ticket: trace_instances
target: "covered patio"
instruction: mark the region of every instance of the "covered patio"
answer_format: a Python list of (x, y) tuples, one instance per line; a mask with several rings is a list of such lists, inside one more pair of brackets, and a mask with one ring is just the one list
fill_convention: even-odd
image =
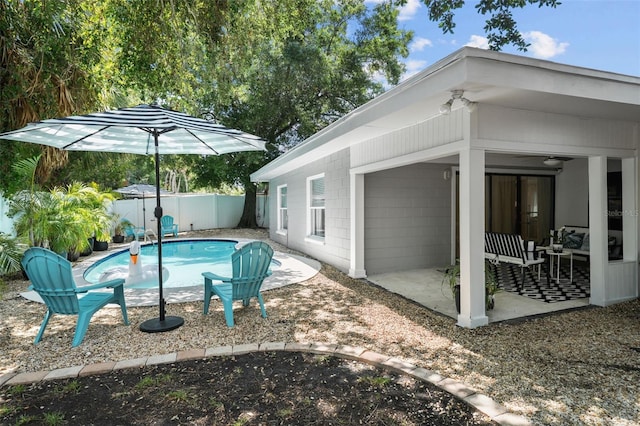
[[(443, 273), (439, 268), (425, 268), (377, 274), (366, 277), (368, 281), (393, 293), (400, 295), (433, 311), (454, 319), (458, 318), (453, 297), (448, 287), (442, 285)], [(495, 308), (487, 311), (488, 322), (492, 323), (538, 316), (574, 309), (589, 307), (589, 297), (550, 303), (502, 290), (495, 295)]]
[[(352, 277), (373, 280), (376, 276), (442, 268), (460, 259), (461, 311), (456, 317), (458, 326), (473, 328), (485, 325), (502, 314), (485, 310), (484, 293), (485, 232), (508, 233), (541, 245), (551, 230), (573, 226), (589, 241), (582, 255), (590, 270), (589, 305), (606, 306), (638, 298), (638, 161), (640, 102), (640, 78), (466, 47), (441, 60), (335, 122), (254, 173), (251, 180), (268, 183), (279, 196), (270, 205), (270, 218), (280, 218), (285, 211), (287, 220), (272, 220), (270, 238), (342, 269)], [(310, 182), (321, 182), (324, 215), (320, 235), (311, 228)], [(436, 279), (437, 288), (424, 291), (427, 299), (440, 297), (440, 280)], [(523, 308), (502, 306), (518, 313)], [(611, 237), (617, 253), (612, 256)]]

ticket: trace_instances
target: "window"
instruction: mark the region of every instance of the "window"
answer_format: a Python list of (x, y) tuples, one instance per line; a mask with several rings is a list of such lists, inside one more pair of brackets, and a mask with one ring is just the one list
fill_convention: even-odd
[(325, 194), (324, 175), (319, 175), (308, 178), (308, 213), (309, 217), (308, 226), (308, 235), (314, 237), (325, 238)]
[(277, 204), (278, 208), (277, 217), (277, 231), (281, 233), (286, 233), (288, 228), (288, 220), (287, 197), (287, 185), (282, 185), (277, 187)]

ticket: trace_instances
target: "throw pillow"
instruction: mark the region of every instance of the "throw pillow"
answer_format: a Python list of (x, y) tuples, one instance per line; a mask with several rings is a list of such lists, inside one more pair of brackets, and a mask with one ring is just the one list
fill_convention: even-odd
[(563, 241), (563, 247), (570, 249), (580, 249), (583, 243), (584, 233), (571, 233), (565, 235)]
[(586, 233), (583, 239), (582, 245), (580, 249), (580, 250), (585, 251), (589, 251), (590, 249), (590, 237), (588, 233)]

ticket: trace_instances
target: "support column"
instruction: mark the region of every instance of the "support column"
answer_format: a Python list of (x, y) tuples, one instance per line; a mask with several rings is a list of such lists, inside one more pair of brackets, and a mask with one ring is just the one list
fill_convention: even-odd
[(636, 176), (636, 158), (624, 158), (621, 160), (622, 166), (622, 203), (623, 215), (622, 219), (623, 225), (623, 259), (626, 261), (631, 261), (637, 264), (638, 256), (638, 212)]
[(595, 157), (589, 157), (588, 162), (589, 204), (589, 227), (590, 249), (590, 304), (601, 306), (606, 306), (606, 289), (605, 285), (608, 272), (608, 248), (607, 193), (607, 159), (604, 155)]
[(362, 278), (366, 277), (364, 261), (364, 198), (364, 174), (358, 174), (350, 173), (350, 263), (349, 276), (356, 278)]
[(460, 174), (459, 191), (460, 253), (461, 311), (458, 317), (458, 325), (467, 328), (474, 328), (488, 324), (488, 318), (485, 311), (484, 247), (485, 177), (485, 153), (483, 149), (468, 149), (460, 152), (459, 157)]

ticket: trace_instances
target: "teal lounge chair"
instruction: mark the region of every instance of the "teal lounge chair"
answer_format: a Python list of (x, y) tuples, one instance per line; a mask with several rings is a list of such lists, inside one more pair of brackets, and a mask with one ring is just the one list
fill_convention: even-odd
[[(222, 277), (210, 272), (206, 272), (202, 274), (205, 278), (204, 283), (204, 315), (208, 314), (211, 297), (215, 294), (220, 298), (223, 304), (225, 317), (228, 327), (233, 327), (234, 323), (233, 314), (233, 301), (242, 300), (244, 306), (248, 306), (250, 299), (254, 297), (258, 300), (263, 318), (267, 317), (263, 299), (260, 293), (260, 289), (265, 278), (271, 275), (270, 266), (274, 250), (266, 243), (259, 241), (254, 241), (243, 246), (232, 254), (232, 277)], [(213, 281), (221, 282), (215, 285)]]
[[(71, 315), (79, 315), (72, 343), (72, 347), (78, 346), (82, 341), (87, 330), (93, 314), (106, 305), (112, 303), (120, 305), (125, 325), (129, 325), (126, 308), (123, 289), (124, 279), (116, 279), (93, 285), (77, 287), (73, 278), (71, 263), (66, 259), (49, 250), (38, 247), (32, 247), (25, 252), (22, 262), (23, 267), (32, 284), (30, 288), (34, 290), (41, 296), (47, 307), (43, 322), (33, 344), (39, 343), (50, 318), (52, 314)], [(89, 291), (104, 288), (113, 288), (113, 292), (107, 292)], [(88, 293), (83, 297), (77, 297), (81, 293)]]
[(163, 236), (167, 234), (171, 234), (176, 237), (178, 236), (178, 224), (174, 224), (174, 218), (169, 215), (165, 215), (161, 217), (161, 232)]
[(131, 222), (127, 221), (122, 221), (122, 226), (124, 231), (125, 239), (131, 238), (133, 242), (133, 240), (139, 240), (140, 238), (145, 239), (146, 235), (144, 227), (138, 227), (134, 226)]

